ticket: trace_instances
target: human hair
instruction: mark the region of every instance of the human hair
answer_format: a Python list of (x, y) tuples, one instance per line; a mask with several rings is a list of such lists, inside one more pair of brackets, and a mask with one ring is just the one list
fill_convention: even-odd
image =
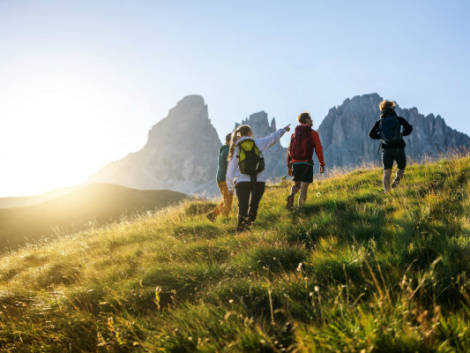
[(248, 125), (239, 125), (241, 126), (237, 127), (231, 135), (231, 139), (228, 157), (229, 162), (232, 158), (235, 150), (235, 147), (239, 139), (244, 136), (248, 136), (252, 135), (252, 131), (250, 126)]
[(308, 112), (304, 112), (300, 114), (299, 114), (297, 118), (298, 122), (301, 123), (305, 124), (309, 120), (311, 120), (311, 117), (309, 113)]
[(396, 105), (397, 104), (393, 101), (389, 100), (383, 100), (379, 105), (380, 111), (383, 111), (387, 109), (394, 109)]
[(231, 140), (232, 133), (230, 133), (226, 135), (225, 140), (227, 144), (229, 144)]

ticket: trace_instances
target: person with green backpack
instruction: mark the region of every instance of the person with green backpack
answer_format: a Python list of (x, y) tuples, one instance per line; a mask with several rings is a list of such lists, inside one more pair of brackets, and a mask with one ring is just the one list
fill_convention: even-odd
[(265, 167), (263, 154), (283, 136), (285, 132), (290, 130), (289, 125), (263, 138), (254, 138), (250, 125), (241, 125), (233, 132), (228, 157), (229, 161), (226, 178), (226, 182), (229, 192), (235, 189), (238, 200), (238, 222), (237, 231), (240, 232), (249, 228), (256, 218), (259, 204), (264, 193), (266, 177), (263, 172)]
[(214, 222), (218, 215), (222, 213), (226, 217), (228, 216), (232, 205), (233, 192), (229, 192), (227, 188), (226, 181), (226, 174), (228, 162), (228, 157), (229, 147), (231, 140), (231, 134), (227, 134), (225, 139), (226, 143), (219, 149), (218, 166), (217, 174), (216, 178), (219, 189), (223, 198), (221, 202), (217, 207), (207, 214), (207, 218), (211, 221)]
[(384, 190), (387, 194), (390, 190), (391, 178), (393, 163), (397, 163), (398, 169), (396, 176), (391, 186), (393, 188), (397, 187), (404, 175), (406, 165), (405, 142), (402, 136), (407, 136), (412, 133), (413, 127), (403, 117), (399, 117), (395, 111), (396, 102), (388, 100), (384, 100), (379, 104), (380, 114), (380, 118), (373, 126), (369, 133), (369, 137), (373, 139), (381, 139), (380, 147), (382, 150), (382, 160), (384, 168), (383, 182)]

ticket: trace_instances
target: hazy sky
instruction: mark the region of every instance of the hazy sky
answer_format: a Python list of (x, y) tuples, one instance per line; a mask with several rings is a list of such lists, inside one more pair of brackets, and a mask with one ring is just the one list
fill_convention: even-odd
[(202, 94), (208, 104), (210, 117), (221, 137), (230, 131), (235, 123), (253, 112), (264, 110), (277, 119), (279, 126), (294, 121), (297, 114), (303, 110), (311, 111), (317, 126), (331, 107), (342, 103), (345, 98), (360, 94), (377, 92), (384, 97), (397, 100), (402, 107), (416, 106), (420, 112), (441, 114), (450, 126), (470, 134), (467, 103), (470, 97), (470, 1), (240, 1), (42, 1), (0, 0), (0, 164), (0, 196), (37, 193), (85, 181), (88, 176), (105, 164), (138, 149), (145, 143), (148, 130), (179, 100), (187, 94)]

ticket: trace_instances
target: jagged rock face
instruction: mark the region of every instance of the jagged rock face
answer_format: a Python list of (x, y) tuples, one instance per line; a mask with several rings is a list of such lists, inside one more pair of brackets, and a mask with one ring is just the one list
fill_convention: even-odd
[[(379, 118), (379, 104), (383, 99), (376, 93), (359, 96), (355, 96), (351, 99), (346, 99), (343, 104), (330, 110), (318, 129), (324, 150), (325, 161), (328, 166), (347, 167), (356, 166), (363, 163), (380, 162), (380, 156), (377, 152), (380, 141), (369, 139), (368, 134), (373, 125)], [(439, 115), (435, 116), (431, 114), (427, 116), (420, 114), (416, 108), (406, 109), (397, 107), (396, 112), (413, 125), (413, 133), (405, 139), (407, 145), (406, 149), (409, 160), (420, 161), (427, 157), (436, 157), (445, 153), (463, 149), (470, 149), (470, 138), (466, 135), (448, 127), (445, 122)]]
[(217, 170), (218, 151), (221, 145), (217, 132), (209, 120), (207, 106), (201, 96), (193, 95), (184, 98), (173, 108), (169, 111), (168, 116), (160, 121), (149, 131), (147, 143), (142, 149), (106, 166), (89, 179), (96, 182), (110, 182), (140, 189), (168, 189), (186, 193), (213, 194), (217, 189), (215, 178)]
[[(278, 142), (264, 153), (266, 169), (266, 174), (268, 178), (273, 180), (287, 174), (286, 162), (286, 156), (287, 150), (281, 146), (282, 145)], [(250, 115), (247, 119), (242, 120), (241, 125), (245, 124), (250, 125), (254, 134), (255, 138), (264, 137), (276, 131), (276, 123), (274, 117), (271, 121), (271, 124), (269, 124), (267, 112), (262, 111)], [(236, 123), (235, 128), (241, 124)]]

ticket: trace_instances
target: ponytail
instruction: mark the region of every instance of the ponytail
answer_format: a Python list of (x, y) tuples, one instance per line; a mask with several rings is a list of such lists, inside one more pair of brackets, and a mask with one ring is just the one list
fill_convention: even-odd
[(252, 135), (252, 131), (249, 125), (240, 125), (239, 127), (235, 129), (231, 136), (230, 149), (229, 147), (228, 161), (230, 161), (233, 157), (233, 155), (235, 151), (235, 147), (239, 139), (244, 136), (250, 136), (251, 133)]

